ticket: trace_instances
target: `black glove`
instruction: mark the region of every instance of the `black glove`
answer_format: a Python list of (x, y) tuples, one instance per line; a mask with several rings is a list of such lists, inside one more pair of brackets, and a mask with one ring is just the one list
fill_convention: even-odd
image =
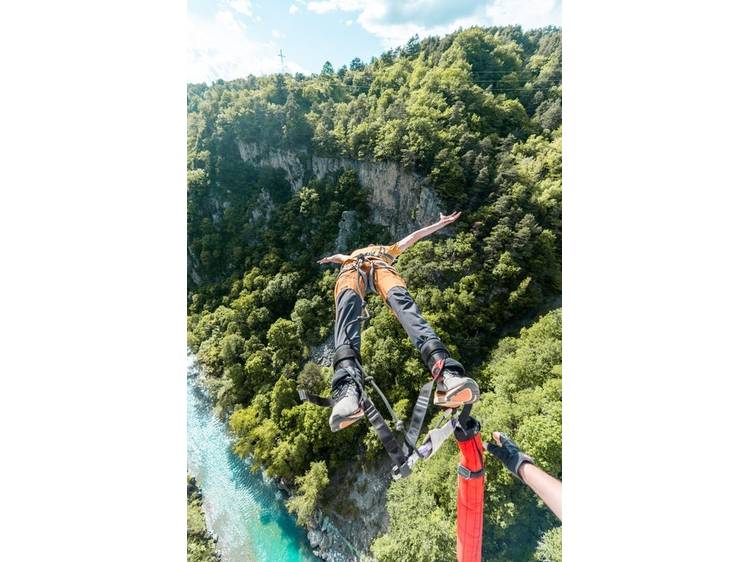
[(486, 449), (494, 456), (500, 460), (503, 464), (513, 475), (522, 480), (517, 471), (524, 462), (534, 463), (532, 458), (521, 451), (518, 447), (516, 443), (503, 433), (499, 433), (501, 446), (491, 442), (486, 444)]

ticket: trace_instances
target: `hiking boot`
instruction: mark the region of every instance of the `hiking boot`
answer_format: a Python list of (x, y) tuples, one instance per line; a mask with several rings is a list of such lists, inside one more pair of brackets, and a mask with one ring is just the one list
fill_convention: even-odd
[(442, 374), (437, 380), (437, 384), (434, 399), (434, 404), (446, 408), (455, 408), (476, 402), (479, 398), (479, 389), (477, 383), (471, 378), (460, 376), (451, 370), (445, 369)]
[(332, 399), (335, 401), (329, 421), (330, 427), (333, 432), (346, 428), (355, 423), (364, 416), (364, 412), (360, 404), (360, 390), (358, 385), (351, 376), (347, 376), (337, 383), (332, 392)]

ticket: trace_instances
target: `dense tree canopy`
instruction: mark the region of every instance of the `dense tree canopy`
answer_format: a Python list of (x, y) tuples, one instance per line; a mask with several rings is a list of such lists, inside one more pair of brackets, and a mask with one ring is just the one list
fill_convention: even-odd
[[(228, 414), (237, 452), (300, 489), (289, 506), (304, 520), (324, 498), (328, 477), (353, 461), (371, 462), (383, 451), (364, 422), (332, 435), (325, 410), (297, 400), (296, 387), (327, 393), (332, 370), (314, 364), (311, 351), (332, 333), (335, 272), (314, 262), (334, 250), (345, 212), (354, 213), (350, 244), (391, 243), (386, 227), (374, 223), (372, 208), (354, 170), (344, 168), (319, 179), (307, 177), (295, 192), (282, 170), (252, 165), (240, 155), (240, 142), (303, 154), (370, 161), (389, 160), (428, 179), (447, 211), (464, 211), (449, 236), (437, 236), (420, 242), (400, 257), (397, 266), (423, 313), (447, 345), (479, 382), (485, 397), (477, 410), (485, 426), (507, 430), (549, 471), (560, 475), (560, 403), (559, 312), (545, 317), (518, 338), (497, 341), (542, 309), (561, 292), (561, 33), (555, 28), (523, 32), (519, 27), (472, 28), (443, 37), (417, 38), (366, 63), (358, 59), (336, 71), (327, 63), (319, 75), (283, 74), (188, 86), (188, 252), (189, 256), (188, 343), (203, 366), (219, 412)], [(405, 551), (415, 560), (453, 559), (455, 500), (455, 446), (446, 446), (439, 456), (389, 492), (390, 531), (373, 546), (380, 560), (402, 560)], [(531, 560), (537, 542), (553, 522), (528, 493), (490, 461), (485, 539), (487, 560)], [(375, 297), (369, 297), (372, 316), (362, 336), (362, 361), (404, 416), (408, 415), (427, 372), (395, 317)]]

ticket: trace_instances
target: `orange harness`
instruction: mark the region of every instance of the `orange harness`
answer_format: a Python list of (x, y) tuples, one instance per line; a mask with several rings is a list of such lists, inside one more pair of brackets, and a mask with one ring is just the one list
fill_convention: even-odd
[(406, 287), (405, 283), (393, 266), (386, 262), (385, 258), (395, 261), (394, 257), (386, 253), (363, 253), (356, 256), (354, 260), (342, 266), (337, 279), (335, 290), (335, 299), (343, 289), (352, 289), (362, 297), (369, 293), (378, 293), (385, 302), (388, 293), (394, 286)]

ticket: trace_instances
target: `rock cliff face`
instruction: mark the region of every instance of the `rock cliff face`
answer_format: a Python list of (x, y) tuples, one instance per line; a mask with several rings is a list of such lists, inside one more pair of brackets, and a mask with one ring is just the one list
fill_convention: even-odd
[(241, 158), (257, 166), (270, 167), (284, 170), (291, 187), (296, 193), (302, 187), (305, 177), (305, 172), (309, 166), (307, 165), (308, 158), (306, 154), (302, 152), (294, 152), (256, 144), (257, 143), (249, 143), (239, 142), (238, 146)]
[(352, 169), (357, 172), (360, 183), (367, 192), (372, 214), (372, 222), (385, 226), (396, 239), (437, 219), (441, 210), (440, 201), (426, 178), (406, 170), (396, 163), (380, 161), (360, 161), (341, 158), (328, 158), (312, 155), (304, 151), (293, 151), (261, 146), (255, 143), (239, 142), (238, 146), (242, 159), (255, 165), (280, 169), (284, 171), (292, 189), (296, 192), (311, 178), (319, 179), (330, 173), (345, 169)]
[(348, 211), (343, 212), (339, 223), (337, 239), (336, 239), (334, 251), (338, 253), (346, 253), (351, 248), (349, 241), (354, 231), (356, 224), (356, 211)]
[(197, 258), (189, 245), (188, 245), (187, 249), (188, 255), (187, 254), (188, 273), (191, 279), (196, 286), (200, 285), (202, 283), (202, 279), (199, 273), (197, 265), (199, 262)]
[(340, 492), (326, 514), (318, 511), (308, 528), (308, 539), (315, 555), (329, 562), (376, 562), (368, 553), (370, 543), (387, 530), (388, 518), (385, 505), (387, 488), (391, 481), (389, 460), (385, 457), (380, 462), (364, 467), (357, 464), (348, 470), (332, 475), (331, 486)]

